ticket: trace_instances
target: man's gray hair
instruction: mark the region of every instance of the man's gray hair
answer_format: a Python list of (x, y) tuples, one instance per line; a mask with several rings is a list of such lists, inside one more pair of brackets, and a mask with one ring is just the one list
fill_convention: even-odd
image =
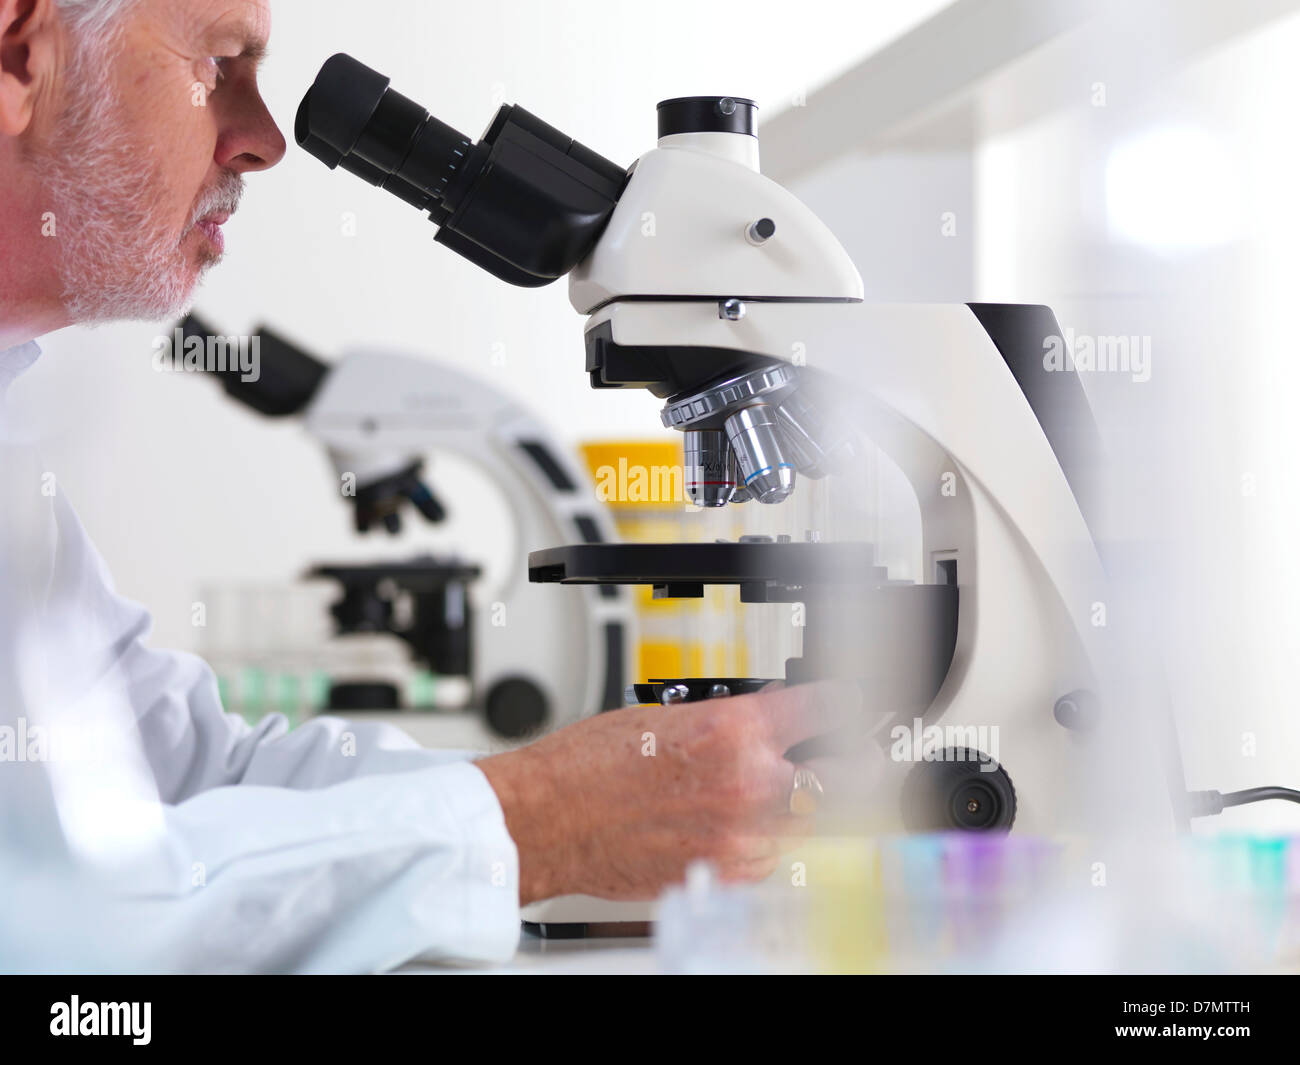
[(135, 4), (137, 0), (56, 0), (57, 8), (78, 36), (91, 41), (111, 36), (124, 12)]

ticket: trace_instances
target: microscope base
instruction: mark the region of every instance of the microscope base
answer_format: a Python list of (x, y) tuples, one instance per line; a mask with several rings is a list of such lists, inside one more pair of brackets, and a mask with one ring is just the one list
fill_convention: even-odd
[(524, 928), (531, 933), (549, 939), (600, 938), (645, 938), (652, 934), (658, 903), (645, 901), (631, 902), (615, 901), (584, 895), (574, 895), (547, 900), (524, 908), (522, 915)]

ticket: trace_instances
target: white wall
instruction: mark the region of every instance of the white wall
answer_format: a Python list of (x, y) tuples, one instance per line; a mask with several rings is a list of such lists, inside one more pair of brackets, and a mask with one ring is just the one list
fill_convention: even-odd
[[(500, 102), (517, 102), (608, 157), (626, 164), (654, 145), (656, 101), (673, 96), (716, 92), (752, 96), (770, 115), (944, 5), (944, 0), (865, 4), (843, 0), (811, 0), (795, 7), (771, 0), (735, 5), (706, 0), (641, 3), (582, 0), (542, 3), (508, 0), (461, 5), (414, 0), (377, 0), (363, 9), (351, 0), (280, 0), (264, 87), (272, 111), (288, 133), (299, 100), (327, 55), (346, 50), (390, 75), (397, 89), (477, 138)], [(47, 339), (45, 357), (11, 394), (54, 426), (45, 454), (126, 592), (154, 609), (160, 645), (198, 647), (189, 607), (205, 584), (291, 580), (310, 560), (382, 553), (383, 542), (356, 543), (323, 456), (293, 425), (260, 420), (227, 401), (211, 381), (153, 373), (149, 360), (155, 325), (122, 325), (89, 332), (74, 330)], [(265, 322), (326, 357), (365, 341), (407, 349), (475, 370), (537, 409), (565, 441), (659, 433), (656, 402), (644, 393), (592, 393), (582, 371), (581, 321), (569, 308), (563, 283), (538, 291), (511, 290), (433, 243), (434, 228), (415, 211), (343, 173), (331, 174), (295, 147), (279, 170), (251, 177), (245, 206), (227, 228), (230, 253), (205, 286), (195, 307), (219, 327), (238, 334)], [(471, 509), (460, 526), (424, 537), (431, 544), (501, 542), (491, 518)], [(356, 217), (356, 236), (342, 235), (345, 212)], [(505, 366), (492, 364), (493, 350), (505, 352)]]
[(912, 153), (851, 154), (800, 178), (789, 186), (834, 230), (862, 273), (867, 300), (879, 302), (963, 302), (970, 299), (975, 285), (974, 161), (969, 150)]

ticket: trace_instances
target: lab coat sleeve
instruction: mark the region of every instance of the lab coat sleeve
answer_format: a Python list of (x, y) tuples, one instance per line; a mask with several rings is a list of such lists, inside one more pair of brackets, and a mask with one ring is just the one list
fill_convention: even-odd
[(75, 651), (74, 669), (92, 663), (88, 684), (112, 671), (120, 673), (128, 689), (144, 749), (161, 797), (169, 803), (181, 802), (216, 786), (261, 785), (314, 790), (367, 775), (403, 772), (466, 761), (474, 756), (470, 752), (425, 750), (397, 728), (384, 724), (319, 717), (291, 731), (283, 715), (270, 714), (254, 726), (223, 708), (214, 674), (204, 661), (190, 654), (147, 647), (152, 621), (146, 610), (116, 594), (106, 567), (68, 503), (60, 497), (55, 502), (59, 544), (51, 602), (70, 604), (82, 621), (73, 629), (87, 634)]
[(519, 934), (517, 855), (492, 789), (478, 767), (463, 762), (421, 770), (359, 778), (311, 791), (248, 785), (214, 788), (175, 806), (164, 807), (156, 842), (133, 867), (118, 875), (111, 909), (144, 935), (144, 942), (127, 950), (139, 969), (159, 971), (335, 973), (386, 971), (416, 957), (453, 962), (506, 961), (516, 952)]
[(98, 853), (84, 855), (73, 873), (33, 861), (31, 850), (13, 853), (0, 846), (0, 896), (14, 904), (0, 913), (0, 971), (159, 973), (365, 973), (389, 970), (413, 959), (459, 963), (506, 962), (517, 949), (520, 928), (516, 856), (492, 791), (476, 766), (461, 763), (418, 771), (365, 777), (314, 791), (245, 786), (215, 788), (176, 806), (125, 803), (101, 786), (90, 799), (113, 812), (112, 832), (87, 841), (79, 831), (75, 798), (63, 793), (58, 803), (71, 849), (97, 844)]
[[(198, 658), (146, 648), (148, 615), (115, 594), (105, 568), (67, 502), (58, 496), (38, 513), (7, 527), (1, 571), (16, 593), (0, 610), (4, 688), (12, 694), (2, 716), (25, 730), (27, 721), (99, 736), (90, 758), (53, 758), (6, 775), (0, 790), (10, 811), (49, 809), (30, 829), (0, 832), (0, 841), (20, 850), (0, 856), (8, 877), (27, 878), (32, 850), (23, 842), (58, 825), (59, 848), (41, 843), (44, 858), (58, 851), (58, 861), (30, 869), (32, 877), (67, 859), (75, 872), (76, 913), (68, 918), (86, 968), (143, 971), (377, 972), (416, 957), (473, 962), (506, 960), (515, 952), (519, 935), (518, 859), (499, 803), (483, 772), (462, 753), (423, 751), (399, 730), (323, 718), (290, 733), (281, 718), (252, 727), (222, 710), (213, 674)], [(14, 933), (0, 925), (0, 946)]]

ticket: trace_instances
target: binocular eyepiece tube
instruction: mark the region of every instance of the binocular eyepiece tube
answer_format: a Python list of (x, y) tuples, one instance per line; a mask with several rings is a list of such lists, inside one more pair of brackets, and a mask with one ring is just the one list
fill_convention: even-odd
[(341, 167), (426, 212), (440, 228), (436, 240), (504, 281), (524, 287), (539, 287), (567, 275), (594, 247), (629, 179), (628, 172), (517, 106), (502, 106), (478, 144), (390, 87), (389, 79), (344, 53), (327, 59), (296, 113), (295, 138), (298, 144), (331, 169)]

